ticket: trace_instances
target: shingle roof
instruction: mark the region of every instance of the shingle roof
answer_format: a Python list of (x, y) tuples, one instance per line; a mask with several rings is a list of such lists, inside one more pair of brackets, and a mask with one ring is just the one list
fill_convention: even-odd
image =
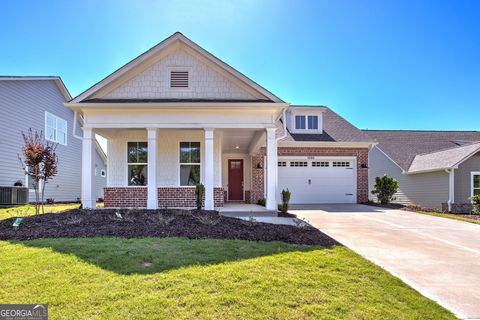
[(459, 147), (477, 142), (480, 142), (480, 131), (437, 131), (393, 130), (362, 130), (377, 142), (380, 149), (384, 152), (404, 170), (409, 171), (413, 161), (417, 155), (437, 152), (454, 148), (457, 150), (463, 151)]
[(157, 103), (180, 102), (200, 102), (223, 103), (234, 102), (239, 103), (247, 102), (264, 103), (273, 102), (272, 100), (258, 99), (253, 100), (237, 99), (201, 99), (185, 98), (177, 99), (173, 98), (165, 99), (102, 99), (97, 98), (93, 99), (88, 99), (81, 102), (88, 103), (154, 103), (159, 102)]
[[(291, 140), (297, 141), (324, 142), (371, 142), (374, 140), (333, 111), (327, 107), (320, 106), (325, 109), (322, 116), (323, 118), (323, 134), (298, 134), (290, 133)], [(294, 108), (297, 106), (293, 105), (290, 107)]]
[(408, 171), (410, 173), (429, 171), (440, 170), (453, 167), (472, 155), (480, 151), (480, 143), (475, 143), (467, 145), (460, 146), (440, 151), (418, 155), (416, 155), (412, 162)]

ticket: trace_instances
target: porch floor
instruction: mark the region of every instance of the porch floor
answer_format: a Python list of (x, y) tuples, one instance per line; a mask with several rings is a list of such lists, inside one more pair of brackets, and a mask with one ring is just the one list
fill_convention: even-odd
[(219, 213), (223, 215), (232, 215), (237, 216), (241, 215), (248, 216), (254, 215), (257, 216), (262, 215), (270, 217), (276, 217), (278, 212), (268, 210), (264, 207), (259, 205), (254, 204), (236, 203), (225, 203), (223, 207), (216, 208)]

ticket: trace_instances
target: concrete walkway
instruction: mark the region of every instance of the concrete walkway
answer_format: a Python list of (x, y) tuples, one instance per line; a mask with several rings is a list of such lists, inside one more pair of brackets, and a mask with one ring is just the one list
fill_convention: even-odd
[(398, 277), (418, 291), (455, 313), (458, 317), (466, 319), (480, 319), (480, 225), (449, 219), (436, 217), (398, 210), (380, 208), (362, 205), (339, 205), (315, 205), (295, 207), (290, 211), (300, 218), (306, 218), (313, 225), (366, 258)]

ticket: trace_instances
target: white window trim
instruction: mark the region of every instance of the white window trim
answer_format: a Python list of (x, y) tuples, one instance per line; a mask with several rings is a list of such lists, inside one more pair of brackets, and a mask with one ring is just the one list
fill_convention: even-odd
[[(177, 186), (180, 187), (195, 188), (196, 186), (181, 185), (181, 176), (180, 178), (181, 173), (180, 166), (183, 165), (199, 165), (200, 167), (200, 183), (203, 183), (203, 153), (204, 155), (203, 148), (203, 142), (198, 139), (190, 139), (186, 138), (188, 139), (182, 139), (177, 141), (177, 171), (178, 169), (177, 178), (178, 176)], [(197, 142), (200, 144), (200, 163), (184, 163), (180, 162), (180, 143), (186, 143), (184, 142), (190, 142), (188, 143)]]
[[(191, 69), (193, 69), (189, 66), (170, 66), (172, 67), (168, 67), (167, 81), (166, 82), (168, 85), (168, 89), (174, 91), (178, 91), (187, 92), (192, 91), (192, 75)], [(184, 88), (180, 87), (173, 87), (173, 88), (170, 86), (171, 82), (171, 72), (176, 72), (174, 71), (181, 72), (188, 72), (188, 87)]]
[(474, 182), (473, 180), (475, 175), (479, 175), (480, 177), (480, 171), (472, 171), (470, 177), (470, 187), (471, 187), (470, 189), (471, 193), (470, 191), (470, 196), (473, 196), (474, 194), (474, 190), (476, 189), (480, 189), (480, 188), (474, 188)]
[[(135, 186), (129, 185), (129, 180), (128, 176), (129, 172), (129, 168), (128, 170), (129, 165), (146, 165), (148, 171), (148, 162), (146, 163), (132, 163), (128, 162), (128, 143), (137, 142), (135, 143), (143, 142), (147, 143), (147, 149), (148, 147), (148, 141), (144, 140), (128, 140), (126, 143), (126, 150), (125, 154), (127, 158), (126, 173), (126, 186), (130, 188), (146, 188), (148, 185), (148, 175), (147, 178), (147, 185), (143, 186)], [(148, 150), (147, 152), (147, 158), (148, 156)]]
[[(290, 128), (292, 133), (322, 133), (323, 131), (323, 113), (315, 110), (308, 111), (310, 110), (303, 110), (295, 111), (295, 110), (291, 112), (290, 117)], [(296, 118), (297, 116), (301, 116), (305, 117), (305, 129), (296, 129)], [(308, 117), (311, 116), (316, 116), (317, 118), (317, 129), (309, 129), (308, 122)]]
[[(67, 146), (68, 134), (68, 121), (51, 113), (47, 111), (45, 111), (44, 124), (44, 135), (46, 140), (54, 142), (63, 145)], [(51, 116), (55, 118), (55, 129), (56, 139), (49, 139), (47, 136), (47, 116)], [(58, 141), (58, 120), (61, 120), (65, 122), (65, 143), (62, 143)]]

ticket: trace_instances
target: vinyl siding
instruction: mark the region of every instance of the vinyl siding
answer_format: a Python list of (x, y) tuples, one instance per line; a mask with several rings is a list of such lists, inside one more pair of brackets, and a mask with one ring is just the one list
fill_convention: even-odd
[(480, 153), (477, 153), (459, 165), (459, 168), (455, 170), (455, 193), (454, 197), (455, 203), (470, 203), (469, 198), (471, 195), (471, 186), (472, 182), (471, 179), (471, 171), (480, 171)]
[[(22, 150), (23, 142), (21, 133), (31, 128), (36, 131), (45, 131), (45, 110), (67, 121), (67, 145), (58, 145), (57, 152), (59, 162), (57, 176), (47, 183), (45, 193), (45, 198), (53, 198), (57, 201), (71, 201), (80, 196), (81, 176), (81, 140), (75, 138), (72, 133), (73, 119), (73, 111), (64, 106), (64, 98), (53, 80), (20, 80), (8, 81), (2, 80), (0, 84), (0, 117), (1, 121), (0, 132), (0, 141), (2, 148), (0, 155), (0, 186), (12, 186), (17, 179), (25, 183), (25, 176), (22, 171), (18, 157)], [(30, 201), (34, 201), (34, 193), (31, 192)]]
[(418, 205), (423, 207), (441, 209), (441, 204), (448, 201), (448, 174), (442, 171), (410, 175), (402, 174), (402, 170), (375, 146), (369, 153), (369, 196), (371, 200), (376, 200), (371, 193), (375, 183), (375, 178), (380, 176), (387, 175), (393, 177), (399, 181), (399, 189), (395, 196), (396, 200), (394, 202), (407, 205)]
[(97, 152), (95, 156), (95, 165), (96, 175), (95, 180), (96, 198), (103, 198), (104, 196), (104, 189), (106, 186), (107, 178), (101, 176), (101, 170), (105, 170), (105, 174), (107, 171), (107, 167), (98, 152)]

